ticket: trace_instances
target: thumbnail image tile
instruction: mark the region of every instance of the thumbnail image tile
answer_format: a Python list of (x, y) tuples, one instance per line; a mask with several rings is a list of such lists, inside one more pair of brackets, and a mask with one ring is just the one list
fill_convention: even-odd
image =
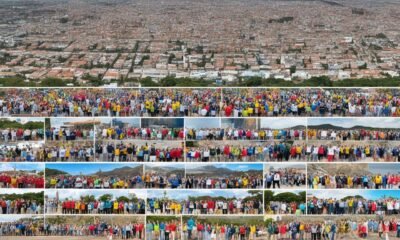
[(134, 163), (114, 163), (110, 164), (106, 163), (89, 164), (81, 163), (48, 163), (46, 166), (46, 188), (69, 189), (129, 189), (142, 188), (144, 187), (144, 183), (142, 179), (143, 175), (143, 165)]
[(311, 216), (265, 216), (265, 223), (267, 231), (267, 239), (348, 239), (352, 240), (363, 239), (393, 239), (397, 237), (398, 230), (397, 225), (399, 219), (395, 217), (372, 216), (358, 215), (351, 215), (319, 216), (315, 215)]
[(0, 118), (0, 131), (1, 135), (0, 140), (0, 144), (15, 143), (34, 141), (36, 142), (44, 140), (44, 118)]
[(42, 189), (2, 189), (0, 196), (0, 205), (2, 210), (2, 214), (43, 214), (44, 210), (44, 193)]
[(0, 162), (41, 162), (45, 161), (47, 156), (43, 140), (38, 142), (28, 142), (12, 143), (0, 144)]
[(94, 124), (98, 121), (93, 118), (46, 118), (46, 142), (53, 142), (51, 141), (60, 142), (66, 142), (70, 141), (83, 142), (94, 142)]
[(146, 216), (146, 239), (155, 240), (162, 239), (181, 240), (181, 234), (182, 230), (181, 217), (177, 216), (152, 216)]
[(46, 214), (126, 214), (145, 214), (145, 204), (146, 192), (142, 190), (121, 190), (123, 189), (115, 190), (93, 190), (89, 191), (85, 190), (68, 189), (60, 190), (48, 189), (45, 194)]
[(266, 189), (306, 189), (306, 182), (307, 178), (306, 173), (307, 171), (306, 164), (302, 163), (268, 163), (264, 165), (264, 181), (265, 181), (264, 185)]
[(0, 188), (20, 188), (18, 189), (25, 188), (44, 188), (44, 172), (45, 168), (44, 163), (19, 163), (16, 162), (12, 163), (0, 163)]
[(88, 216), (76, 215), (74, 216), (46, 216), (46, 221), (44, 233), (43, 239), (55, 239), (76, 240), (87, 239), (91, 240), (104, 239), (120, 239), (143, 240), (145, 239), (145, 221), (143, 216), (99, 216)]
[(144, 165), (145, 170), (144, 179), (143, 179), (146, 188), (173, 189), (177, 189), (185, 187), (185, 163), (176, 163), (172, 165), (169, 163), (148, 163)]
[(0, 215), (0, 235), (1, 239), (9, 240), (16, 239), (40, 239), (39, 235), (40, 236), (45, 235), (44, 226), (44, 217), (39, 215)]
[(187, 155), (186, 160), (189, 162), (261, 162), (265, 161), (267, 162), (300, 161), (305, 161), (306, 157), (305, 153), (306, 143), (304, 140), (294, 141), (290, 140), (286, 141), (282, 140), (262, 141), (240, 141), (231, 140), (227, 141), (186, 141)]
[(307, 192), (307, 213), (314, 215), (343, 215), (347, 214), (366, 215), (373, 215), (396, 216), (400, 214), (400, 191), (396, 190), (332, 190), (328, 191), (324, 190), (311, 190)]
[(223, 215), (227, 214), (248, 215), (255, 215), (263, 213), (262, 206), (263, 197), (261, 191), (253, 190), (238, 190), (234, 191), (224, 190), (205, 190), (177, 190), (173, 191), (159, 190), (149, 190), (147, 196), (147, 214), (170, 215), (186, 214), (201, 215)]
[(94, 142), (90, 141), (65, 141), (61, 142), (57, 141), (51, 141), (46, 143), (44, 150), (44, 158), (46, 162), (94, 162), (94, 155), (95, 151), (94, 146)]
[(306, 214), (306, 192), (299, 190), (290, 191), (280, 190), (264, 190), (264, 196), (265, 214), (270, 215), (302, 215)]
[(321, 140), (344, 141), (400, 141), (400, 122), (393, 118), (320, 118), (310, 118), (308, 121), (307, 135), (309, 140)]
[(102, 141), (96, 141), (96, 161), (105, 162), (184, 162), (184, 142), (178, 141), (168, 141), (146, 140), (132, 140), (128, 141), (122, 140), (117, 141), (111, 140), (106, 140)]
[(392, 141), (386, 141), (382, 142), (376, 141), (359, 141), (355, 142), (351, 141), (313, 140), (309, 140), (307, 143), (306, 152), (307, 160), (313, 162), (394, 162), (398, 161), (400, 149), (400, 142)]
[(398, 163), (388, 163), (384, 164), (376, 163), (363, 163), (353, 164), (345, 163), (329, 164), (313, 163), (307, 165), (308, 177), (308, 185), (309, 189), (399, 189), (400, 183), (400, 177), (398, 169)]
[(259, 189), (263, 188), (263, 182), (262, 178), (263, 174), (263, 165), (261, 164), (238, 163), (232, 164), (216, 164), (211, 163), (207, 164), (197, 164), (187, 165), (186, 168), (185, 188), (192, 189)]
[(256, 240), (267, 239), (266, 233), (264, 225), (264, 221), (262, 216), (213, 216), (182, 216), (182, 223), (184, 227), (183, 235), (183, 239), (188, 240), (217, 239), (247, 239)]

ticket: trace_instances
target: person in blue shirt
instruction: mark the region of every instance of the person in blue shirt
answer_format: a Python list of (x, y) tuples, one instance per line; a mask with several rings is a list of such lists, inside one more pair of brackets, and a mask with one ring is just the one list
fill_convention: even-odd
[(191, 239), (192, 237), (192, 231), (195, 225), (195, 220), (194, 222), (193, 218), (190, 218), (187, 223), (188, 231), (188, 239)]

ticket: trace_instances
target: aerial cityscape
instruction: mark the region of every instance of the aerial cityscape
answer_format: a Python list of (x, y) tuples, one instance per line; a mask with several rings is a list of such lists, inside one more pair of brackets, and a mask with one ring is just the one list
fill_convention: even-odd
[(201, 0), (197, 1), (181, 0), (114, 0), (110, 1), (102, 0), (0, 0), (0, 85), (5, 86), (131, 86), (202, 86), (231, 85), (244, 86), (272, 84), (310, 84), (314, 81), (326, 83), (327, 80), (344, 85), (365, 84), (376, 84), (376, 79), (386, 79), (391, 86), (399, 86), (400, 60), (400, 2), (396, 0), (318, 0), (300, 1), (278, 0)]
[(400, 0), (0, 0), (0, 240), (319, 240), (400, 239)]

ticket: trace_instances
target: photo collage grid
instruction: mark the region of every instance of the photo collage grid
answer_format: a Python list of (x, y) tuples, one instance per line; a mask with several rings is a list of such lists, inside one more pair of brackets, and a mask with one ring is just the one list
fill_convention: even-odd
[(111, 235), (118, 239), (311, 239), (322, 234), (331, 237), (336, 235), (352, 239), (366, 231), (377, 236), (386, 229), (390, 236), (399, 236), (400, 226), (400, 89), (337, 88), (333, 89), (251, 88), (120, 88), (116, 89), (90, 88), (61, 89), (51, 88), (23, 89), (0, 89), (0, 236), (56, 236), (67, 239), (85, 237), (100, 238)]

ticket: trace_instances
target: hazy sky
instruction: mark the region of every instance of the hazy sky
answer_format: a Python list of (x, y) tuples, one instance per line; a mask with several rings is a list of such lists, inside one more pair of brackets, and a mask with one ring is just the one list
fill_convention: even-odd
[(309, 118), (308, 121), (308, 126), (309, 128), (314, 125), (330, 124), (333, 125), (348, 128), (358, 125), (362, 126), (371, 127), (386, 128), (384, 127), (393, 128), (400, 128), (400, 122), (398, 119), (390, 118)]
[(201, 128), (220, 128), (221, 124), (220, 123), (220, 119), (218, 118), (186, 118), (185, 121), (185, 127), (188, 128), (196, 128), (194, 129)]
[(14, 170), (15, 167), (17, 171), (20, 170), (30, 171), (34, 170), (39, 171), (43, 171), (44, 169), (45, 164), (43, 163), (1, 163), (0, 166), (0, 172)]
[[(220, 196), (229, 197), (243, 198), (251, 195), (245, 190), (237, 189), (233, 191), (231, 190), (181, 190), (167, 191), (167, 195), (166, 196), (171, 199), (180, 200), (185, 200), (190, 196), (207, 196), (216, 197)], [(148, 190), (148, 198), (156, 198), (163, 197), (164, 195), (165, 190)]]
[(90, 191), (82, 189), (68, 189), (56, 190), (52, 189), (50, 190), (46, 190), (46, 194), (49, 198), (50, 199), (55, 198), (56, 194), (57, 190), (58, 191), (60, 200), (64, 200), (67, 198), (77, 200), (75, 199), (80, 199), (81, 196), (92, 195), (93, 195), (97, 198), (105, 194), (112, 194), (113, 198), (114, 199), (115, 199), (121, 196), (125, 196), (129, 197), (130, 194), (135, 194), (137, 198), (145, 199), (146, 195), (146, 191), (144, 190), (140, 190), (134, 189), (136, 190), (128, 189), (114, 189), (111, 191), (107, 189), (101, 190), (91, 189)]
[(300, 125), (305, 127), (307, 122), (305, 118), (261, 118), (260, 123), (260, 127), (263, 128), (279, 129), (288, 128)]

